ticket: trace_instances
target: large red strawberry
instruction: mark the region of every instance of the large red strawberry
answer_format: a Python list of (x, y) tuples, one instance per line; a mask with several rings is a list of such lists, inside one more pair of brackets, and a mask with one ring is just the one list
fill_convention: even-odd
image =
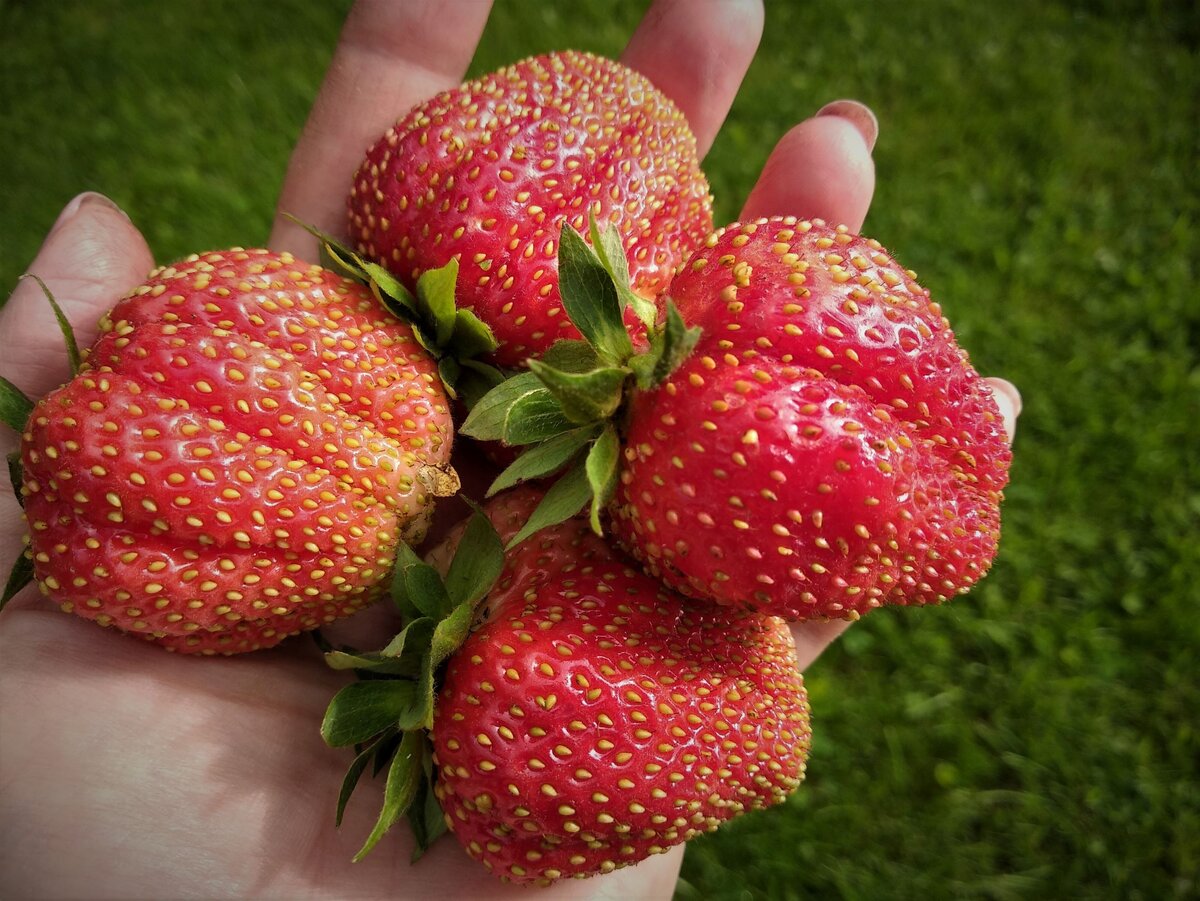
[(100, 336), (76, 378), (37, 403), (23, 437), (24, 502), (36, 579), (67, 610), (184, 652), (233, 653), (273, 645), (283, 638), (353, 612), (377, 597), (400, 539), (415, 540), (424, 533), (434, 496), (454, 487), (448, 464), (452, 435), (447, 400), (433, 360), (414, 340), (411, 329), (385, 311), (367, 289), (316, 266), (264, 250), (234, 250), (196, 255), (155, 272), (103, 317)]
[[(744, 812), (781, 802), (803, 779), (810, 735), (807, 703), (790, 634), (781, 619), (682, 599), (630, 566), (579, 518), (551, 527), (513, 551), (487, 601), (487, 619), (449, 660), (434, 717), (433, 742), (438, 771), (436, 791), (449, 825), (471, 855), (505, 880), (539, 883), (607, 872), (660, 852)], [(538, 496), (525, 489), (494, 500), (487, 510), (504, 536), (511, 537), (528, 518)]]
[(462, 429), (470, 436), (534, 445), (499, 481), (503, 484), (567, 469), (522, 536), (592, 501), (594, 526), (607, 506), (615, 535), (629, 552), (674, 589), (730, 605), (749, 606), (792, 619), (852, 617), (881, 604), (933, 603), (968, 589), (989, 568), (999, 537), (999, 506), (1011, 458), (998, 408), (929, 294), (874, 241), (818, 222), (779, 218), (731, 226), (714, 233), (683, 267), (668, 289), (663, 324), (644, 354), (610, 338), (617, 332), (615, 287), (597, 291), (604, 260), (588, 261), (582, 243), (565, 231), (562, 246), (574, 262), (563, 270), (588, 269), (594, 278), (564, 281), (567, 308), (586, 326), (590, 351), (561, 347), (483, 398)]
[(692, 356), (658, 388), (633, 398), (612, 528), (625, 546), (670, 585), (729, 604), (746, 603), (793, 618), (854, 615), (885, 603), (935, 603), (968, 589), (989, 567), (999, 539), (999, 506), (1011, 456), (995, 401), (927, 292), (874, 241), (814, 222), (772, 218), (717, 231), (685, 266), (669, 291), (685, 321), (703, 330)]
[[(369, 151), (355, 177), (349, 201), (350, 237), (364, 255), (381, 263), (412, 288), (421, 272), (459, 260), (459, 305), (474, 309), (502, 344), (493, 359), (500, 365), (516, 365), (562, 338), (579, 337), (563, 310), (558, 287), (556, 249), (563, 220), (584, 231), (590, 214), (618, 234), (629, 265), (623, 278), (638, 295), (651, 299), (664, 288), (676, 266), (711, 229), (711, 197), (699, 164), (694, 137), (679, 109), (643, 76), (611, 60), (569, 51), (527, 59), (432, 98), (400, 119)], [(637, 323), (631, 311), (626, 324)]]

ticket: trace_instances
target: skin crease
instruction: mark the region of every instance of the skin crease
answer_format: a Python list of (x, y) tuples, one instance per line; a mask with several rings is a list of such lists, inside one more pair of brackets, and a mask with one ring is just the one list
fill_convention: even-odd
[[(682, 847), (612, 875), (532, 890), (502, 885), (471, 861), (451, 837), (439, 842), (419, 865), (410, 868), (408, 831), (399, 825), (362, 864), (350, 863), (376, 816), (382, 783), (361, 786), (340, 832), (332, 827), (335, 798), (351, 752), (326, 748), (316, 730), (329, 698), (349, 678), (326, 670), (312, 642), (301, 636), (272, 651), (215, 661), (180, 657), (61, 613), (33, 589), (26, 589), (0, 617), (0, 894), (24, 897), (305, 897), (670, 898), (682, 857)], [(344, 191), (362, 148), (413, 103), (460, 80), (487, 16), (487, 3), (431, 0), (401, 4), (360, 0), (349, 18), (329, 74), (288, 170), (279, 207), (327, 228), (339, 228)], [(763, 16), (759, 3), (706, 0), (711, 16), (680, 0), (653, 3), (624, 57), (667, 90), (692, 119), (702, 148), (710, 145), (756, 48)], [(746, 216), (791, 213), (861, 225), (874, 184), (864, 117), (825, 115), (799, 124), (781, 140), (748, 200)], [(77, 328), (81, 345), (90, 345), (100, 313), (153, 267), (147, 244), (123, 213), (99, 195), (83, 195), (65, 209), (29, 270), (43, 277)], [(65, 380), (70, 372), (51, 314), (35, 283), (25, 279), (0, 313), (1, 373), (35, 398)], [(0, 561), (16, 559), (24, 526), (14, 496), (0, 490)], [(335, 639), (376, 645), (390, 636), (386, 611), (356, 616)], [(797, 626), (798, 664), (805, 668), (847, 624)], [(271, 246), (314, 257), (312, 241), (278, 219)], [(1020, 399), (1007, 383), (995, 383), (1010, 435)], [(387, 97), (368, 96), (363, 85), (386, 85)], [(15, 435), (0, 427), (4, 452), (15, 446)], [(686, 54), (655, 54), (660, 46), (687, 47)]]

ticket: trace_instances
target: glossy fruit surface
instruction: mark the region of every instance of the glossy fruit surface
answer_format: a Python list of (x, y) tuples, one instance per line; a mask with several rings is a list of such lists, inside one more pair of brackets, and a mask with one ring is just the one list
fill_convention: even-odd
[[(498, 876), (517, 882), (542, 882), (606, 872), (662, 851), (744, 812), (781, 802), (802, 780), (810, 738), (807, 702), (788, 629), (776, 618), (673, 596), (626, 562), (579, 517), (546, 529), (513, 551), (487, 602), (487, 620), (450, 659), (434, 717), (433, 739), (439, 776), (437, 790), (450, 826), (464, 846)], [(527, 489), (500, 496), (487, 508), (503, 537), (511, 537), (528, 516), (537, 494)]]
[(502, 343), (493, 360), (515, 367), (561, 338), (579, 337), (563, 310), (558, 288), (557, 243), (564, 220), (586, 232), (589, 214), (618, 231), (628, 259), (630, 288), (649, 299), (665, 287), (674, 269), (711, 229), (711, 197), (699, 164), (694, 137), (679, 109), (642, 76), (621, 64), (585, 53), (569, 51), (527, 59), (432, 98), (400, 119), (369, 151), (355, 178), (349, 201), (349, 236), (362, 254), (383, 264), (411, 287), (421, 273), (457, 257), (460, 267), (459, 304), (474, 310)]
[(423, 535), (435, 494), (447, 490), (452, 432), (446, 398), (433, 362), (414, 340), (410, 329), (382, 309), (367, 289), (288, 255), (236, 249), (199, 255), (158, 270), (103, 317), (101, 334), (78, 375), (37, 404), (23, 439), (24, 501), (36, 576), (44, 591), (68, 610), (185, 652), (232, 653), (263, 647), (352, 612), (373, 600), (390, 568), (397, 540)]
[(693, 354), (661, 386), (634, 395), (629, 405), (620, 485), (612, 506), (614, 532), (625, 547), (670, 586), (729, 605), (748, 605), (793, 619), (853, 616), (884, 603), (934, 603), (966, 590), (986, 572), (996, 551), (1000, 528), (999, 507), (1011, 457), (998, 408), (986, 383), (977, 375), (930, 294), (875, 241), (817, 222), (775, 218), (720, 229), (685, 265), (668, 292), (686, 322), (703, 330)]

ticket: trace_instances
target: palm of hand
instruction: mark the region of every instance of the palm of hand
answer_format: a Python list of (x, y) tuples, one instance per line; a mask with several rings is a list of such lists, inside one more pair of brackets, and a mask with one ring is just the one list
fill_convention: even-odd
[[(80, 895), (97, 883), (119, 896), (209, 890), (224, 894), (288, 893), (315, 886), (331, 869), (342, 869), (353, 854), (354, 832), (335, 833), (330, 827), (343, 755), (324, 746), (316, 729), (324, 707), (338, 683), (335, 674), (323, 671), (314, 649), (300, 641), (275, 653), (212, 661), (179, 657), (113, 633), (95, 634), (95, 628), (33, 602), (8, 611), (2, 636), (4, 729), (0, 744), (7, 771), (20, 776), (7, 790), (11, 824), (50, 819), (68, 834), (54, 836), (56, 846), (76, 848), (69, 864), (58, 870), (52, 894)], [(14, 832), (3, 842), (18, 872), (23, 861), (40, 859), (42, 835)], [(60, 778), (82, 786), (73, 794), (50, 790)]]
[[(12, 779), (4, 788), (7, 809), (1, 849), (9, 884), (52, 896), (84, 896), (99, 886), (111, 897), (396, 895), (399, 889), (436, 896), (503, 895), (506, 888), (468, 859), (453, 840), (439, 841), (420, 864), (409, 867), (410, 842), (403, 826), (359, 865), (350, 861), (372, 825), (378, 789), (352, 801), (341, 831), (334, 828), (333, 813), (348, 752), (325, 747), (318, 730), (325, 706), (346, 678), (325, 668), (314, 643), (302, 635), (278, 649), (244, 657), (212, 660), (178, 656), (59, 613), (30, 593), (14, 601), (0, 633), (0, 706), (5, 712), (5, 728), (0, 731), (0, 757)], [(572, 883), (542, 897), (572, 896), (597, 884)], [(677, 860), (661, 858), (649, 866), (672, 881)], [(624, 873), (603, 880), (605, 891), (618, 891)], [(37, 821), (56, 823), (54, 832), (19, 827)], [(61, 857), (49, 878), (43, 873), (46, 858)]]

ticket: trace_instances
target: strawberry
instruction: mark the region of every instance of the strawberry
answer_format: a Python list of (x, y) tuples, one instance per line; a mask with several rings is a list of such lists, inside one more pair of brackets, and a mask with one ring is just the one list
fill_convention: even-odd
[[(492, 329), (501, 346), (491, 357), (501, 366), (516, 366), (561, 338), (579, 337), (563, 310), (558, 287), (557, 240), (563, 220), (582, 230), (590, 212), (617, 232), (628, 266), (623, 287), (646, 299), (662, 291), (678, 263), (711, 231), (711, 197), (699, 164), (695, 140), (680, 110), (641, 75), (618, 63), (572, 50), (528, 59), (431, 98), (400, 119), (368, 152), (355, 177), (349, 199), (349, 235), (363, 255), (385, 266), (411, 288), (422, 273), (456, 258), (460, 267), (459, 304), (473, 310)], [(626, 316), (627, 326), (637, 325), (632, 309)]]
[[(629, 565), (579, 518), (546, 529), (511, 553), (487, 602), (487, 619), (449, 660), (435, 710), (432, 739), (437, 770), (436, 794), (446, 812), (446, 822), (472, 856), (506, 881), (543, 883), (607, 872), (663, 851), (744, 812), (780, 803), (803, 779), (810, 732), (807, 702), (788, 629), (778, 618), (682, 599)], [(537, 501), (537, 494), (523, 488), (495, 499), (486, 510), (507, 538), (517, 532)]]
[(577, 511), (590, 500), (596, 530), (606, 509), (614, 535), (628, 552), (673, 589), (729, 605), (745, 605), (793, 620), (856, 616), (881, 604), (932, 604), (966, 590), (986, 572), (997, 549), (1000, 503), (1011, 458), (998, 408), (929, 294), (874, 241), (816, 221), (777, 218), (730, 226), (714, 233), (681, 269), (663, 300), (663, 323), (644, 354), (617, 340), (619, 285), (598, 292), (606, 257), (583, 257), (586, 246), (565, 228), (561, 245), (572, 261), (564, 272), (588, 269), (592, 278), (564, 280), (566, 308), (586, 330), (587, 348), (559, 347), (482, 398), (462, 428), (468, 436), (532, 445), (496, 482), (500, 487), (566, 469), (516, 540)]
[(998, 408), (931, 296), (874, 241), (818, 222), (772, 219), (731, 226), (712, 235), (671, 284), (670, 295), (684, 319), (703, 333), (691, 357), (664, 383), (630, 402), (622, 472), (613, 507), (613, 531), (624, 546), (670, 586), (729, 604), (745, 603), (792, 618), (853, 616), (884, 603), (934, 603), (966, 590), (988, 570), (999, 538), (999, 506), (1011, 458)]
[(447, 400), (433, 360), (414, 340), (411, 328), (388, 314), (366, 288), (283, 253), (239, 249), (197, 255), (156, 271), (103, 317), (99, 338), (75, 378), (36, 404), (22, 437), (23, 497), (36, 579), (64, 609), (187, 653), (234, 653), (273, 645), (287, 636), (354, 612), (377, 597), (400, 540), (417, 540), (426, 528), (434, 496), (453, 492), (456, 481), (448, 465), (452, 435)]

